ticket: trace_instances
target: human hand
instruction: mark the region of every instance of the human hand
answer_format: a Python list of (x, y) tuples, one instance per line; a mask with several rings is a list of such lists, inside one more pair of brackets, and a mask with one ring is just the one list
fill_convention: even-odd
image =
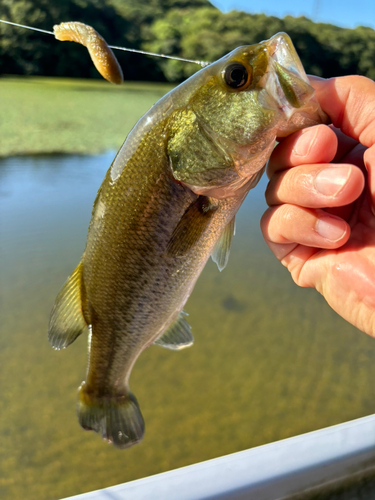
[(266, 191), (266, 198), (269, 208), (262, 217), (261, 227), (265, 240), (278, 259), (288, 268), (294, 280), (299, 286), (316, 288), (336, 312), (358, 328), (375, 337), (375, 83), (363, 77), (351, 76), (327, 80), (312, 78), (311, 82), (322, 108), (330, 117), (334, 127), (319, 125), (296, 133), (282, 140), (272, 154), (267, 169), (270, 181)]

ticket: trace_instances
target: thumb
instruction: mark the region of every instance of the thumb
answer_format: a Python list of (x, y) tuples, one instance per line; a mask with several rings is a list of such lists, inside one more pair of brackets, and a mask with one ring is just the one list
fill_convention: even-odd
[(327, 80), (315, 77), (310, 77), (310, 82), (316, 91), (316, 96), (322, 108), (328, 115), (331, 119), (334, 125), (342, 130), (344, 134), (353, 138), (365, 146), (370, 147), (375, 144), (375, 82), (365, 77), (359, 76), (347, 76), (332, 78)]

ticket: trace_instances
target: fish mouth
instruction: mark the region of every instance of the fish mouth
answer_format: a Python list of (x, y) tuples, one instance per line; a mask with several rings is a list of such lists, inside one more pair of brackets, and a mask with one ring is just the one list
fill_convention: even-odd
[(264, 43), (267, 48), (268, 54), (273, 61), (278, 63), (285, 68), (297, 74), (308, 83), (308, 80), (302, 64), (290, 37), (285, 33), (281, 32), (276, 34)]
[(267, 95), (275, 102), (276, 101), (278, 107), (285, 115), (288, 120), (295, 112), (308, 104), (314, 94), (314, 90), (310, 84), (300, 59), (289, 36), (285, 33), (278, 33), (264, 43), (268, 53), (268, 67), (262, 83)]

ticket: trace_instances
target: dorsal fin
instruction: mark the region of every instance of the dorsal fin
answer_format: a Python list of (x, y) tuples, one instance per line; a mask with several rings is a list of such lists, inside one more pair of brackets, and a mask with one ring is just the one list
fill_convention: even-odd
[(49, 341), (54, 348), (59, 349), (65, 348), (69, 345), (88, 327), (82, 312), (82, 261), (80, 263), (65, 283), (57, 296), (54, 306), (51, 313), (48, 330), (48, 337)]
[(192, 345), (194, 340), (192, 335), (190, 326), (184, 317), (187, 315), (183, 310), (179, 315), (177, 319), (166, 331), (166, 332), (154, 342), (157, 345), (173, 350), (179, 350)]
[(219, 271), (221, 271), (226, 267), (229, 257), (230, 250), (233, 238), (235, 234), (235, 216), (228, 224), (227, 224), (219, 238), (211, 255), (212, 260), (217, 264)]

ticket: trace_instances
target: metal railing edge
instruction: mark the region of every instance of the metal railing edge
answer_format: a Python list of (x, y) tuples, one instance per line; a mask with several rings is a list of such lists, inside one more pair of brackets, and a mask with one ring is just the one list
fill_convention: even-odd
[(77, 495), (65, 500), (191, 500), (212, 500), (216, 499), (245, 500), (279, 500), (297, 497), (309, 491), (318, 491), (328, 485), (343, 481), (375, 466), (375, 414), (282, 440), (170, 471), (96, 491)]

